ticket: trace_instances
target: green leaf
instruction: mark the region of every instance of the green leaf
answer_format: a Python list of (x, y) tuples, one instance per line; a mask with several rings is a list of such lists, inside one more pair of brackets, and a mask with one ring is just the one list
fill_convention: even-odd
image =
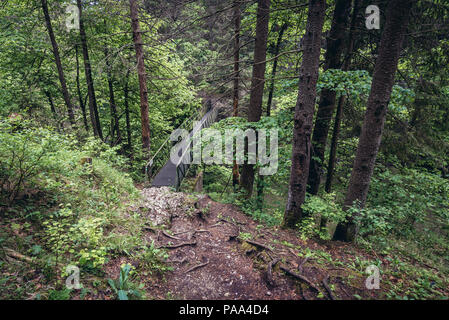
[(119, 300), (129, 300), (127, 294), (127, 292), (123, 290), (119, 290), (118, 292), (118, 296)]

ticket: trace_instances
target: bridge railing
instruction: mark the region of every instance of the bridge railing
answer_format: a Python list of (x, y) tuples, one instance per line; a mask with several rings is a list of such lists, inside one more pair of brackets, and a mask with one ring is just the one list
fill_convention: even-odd
[[(177, 191), (179, 191), (182, 181), (187, 173), (193, 158), (193, 136), (197, 133), (202, 129), (207, 128), (214, 122), (215, 122), (218, 111), (218, 108), (211, 108), (203, 117), (198, 125), (195, 126), (186, 139), (186, 144), (184, 145), (185, 149), (176, 166), (176, 177), (175, 186)], [(191, 148), (186, 148), (188, 144)], [(184, 161), (188, 158), (189, 161)]]
[[(159, 148), (150, 159), (147, 163), (145, 167), (145, 175), (147, 180), (150, 181), (162, 168), (170, 157), (170, 152), (173, 145), (173, 141), (170, 141), (170, 136), (168, 136), (166, 140), (163, 142)], [(184, 121), (178, 128), (181, 129), (185, 129), (190, 131), (193, 122), (199, 118), (199, 113), (195, 113)]]
[[(210, 126), (215, 120), (217, 113), (217, 109), (212, 107), (211, 103), (208, 101), (208, 109), (205, 115), (200, 120), (200, 113), (196, 113), (182, 123), (177, 129), (185, 129), (189, 131), (189, 135), (185, 139), (184, 143), (190, 143), (190, 150), (192, 150), (193, 142), (192, 138), (195, 133), (202, 129)], [(150, 182), (159, 172), (170, 159), (170, 155), (172, 148), (174, 145), (169, 136), (163, 143), (151, 158), (145, 167), (146, 182)], [(190, 165), (186, 165), (183, 160), (190, 155), (192, 160), (192, 152), (189, 154), (183, 153), (180, 160), (176, 165), (176, 179), (175, 186), (178, 190), (182, 181), (185, 176)], [(194, 121), (199, 121), (192, 130)]]

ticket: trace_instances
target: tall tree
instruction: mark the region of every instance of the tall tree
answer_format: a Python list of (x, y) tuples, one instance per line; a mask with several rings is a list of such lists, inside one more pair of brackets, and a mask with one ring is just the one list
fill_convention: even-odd
[(309, 7), (306, 31), (303, 40), (303, 59), (300, 67), (298, 96), (295, 109), (293, 135), (293, 139), (291, 167), (287, 204), (284, 216), (283, 227), (294, 228), (296, 223), (303, 218), (303, 213), (301, 207), (305, 199), (306, 187), (309, 170), (311, 142), (311, 135), (315, 105), (316, 93), (316, 86), (318, 78), (318, 74), (322, 31), (326, 7), (326, 0), (309, 0)]
[[(110, 131), (111, 146), (121, 143), (121, 134), (120, 130), (119, 121), (115, 99), (113, 83), (113, 78), (112, 67), (110, 62), (109, 51), (106, 44), (104, 48), (106, 68), (107, 78), (109, 93), (109, 101), (111, 118)], [(116, 140), (115, 138), (116, 133)]]
[(270, 85), (267, 104), (266, 113), (267, 116), (270, 116), (271, 112), (272, 99), (273, 97), (274, 92), (275, 78), (277, 70), (277, 67), (280, 49), (282, 41), (283, 35), (288, 26), (288, 22), (284, 22), (280, 28), (279, 31), (277, 41), (275, 46), (274, 55), (274, 59), (272, 69), (271, 77), (272, 77)]
[(130, 13), (134, 44), (136, 53), (138, 77), (139, 79), (140, 103), (142, 138), (142, 144), (144, 155), (144, 157), (149, 158), (150, 154), (150, 135), (149, 116), (148, 93), (146, 79), (146, 73), (144, 59), (143, 45), (141, 33), (138, 16), (138, 5), (137, 0), (130, 0)]
[[(238, 117), (239, 95), (239, 79), (240, 73), (239, 69), (240, 49), (240, 35), (241, 15), (240, 0), (235, 0), (234, 3), (234, 64), (234, 68), (233, 91), (233, 116)], [(234, 189), (239, 183), (239, 167), (235, 159), (233, 162), (232, 176), (233, 174), (233, 183)]]
[(55, 63), (57, 67), (58, 75), (61, 86), (61, 89), (64, 101), (67, 107), (68, 114), (69, 120), (72, 126), (76, 125), (75, 124), (75, 120), (73, 108), (67, 86), (64, 74), (60, 57), (58, 44), (57, 44), (53, 30), (49, 13), (48, 8), (47, 0), (41, 0), (41, 3), (46, 23), (47, 29), (52, 46)]
[[(269, 15), (270, 5), (270, 0), (258, 0), (256, 28), (256, 35), (254, 53), (254, 63), (252, 73), (252, 79), (250, 97), (248, 112), (248, 122), (256, 122), (260, 120), (262, 112), (262, 104), (265, 79), (266, 59), (266, 55), (268, 32)], [(245, 191), (247, 196), (251, 197), (254, 181), (254, 175), (255, 173), (254, 164), (242, 164), (241, 185)]]
[(129, 78), (130, 70), (128, 69), (126, 73), (124, 87), (124, 95), (125, 117), (126, 124), (127, 140), (127, 146), (126, 144), (127, 154), (130, 159), (132, 159), (133, 158), (132, 153), (132, 142), (131, 129), (130, 120), (129, 99)]
[[(310, 163), (308, 182), (308, 191), (312, 194), (317, 194), (320, 184), (324, 159), (326, 145), (330, 124), (336, 101), (336, 91), (324, 88), (321, 92), (320, 101), (318, 107), (312, 138), (312, 156)], [(324, 70), (333, 69), (339, 69), (341, 66), (341, 58), (345, 42), (344, 40), (348, 22), (348, 18), (351, 5), (351, 1), (347, 0), (337, 0), (333, 16), (331, 28), (327, 40), (327, 48), (325, 58)]]
[(85, 105), (82, 95), (81, 91), (80, 80), (80, 71), (78, 53), (78, 44), (76, 44), (75, 47), (75, 51), (76, 71), (76, 79), (77, 93), (79, 102), (83, 117), (83, 121), (85, 129), (88, 133), (89, 130), (86, 112)]
[[(395, 75), (402, 47), (404, 35), (408, 22), (410, 10), (415, 0), (391, 0), (388, 5), (386, 22), (380, 43), (379, 52), (376, 62), (362, 130), (359, 141), (348, 189), (344, 203), (345, 208), (352, 206), (357, 200), (363, 208), (366, 201), (371, 178), (380, 144), (388, 106), (394, 82)], [(353, 217), (349, 218), (347, 222), (339, 224), (334, 235), (334, 240), (352, 241), (355, 237), (358, 230)]]
[[(346, 100), (346, 95), (341, 95), (338, 101), (336, 114), (335, 116), (330, 148), (325, 187), (325, 191), (329, 193), (331, 192), (333, 175), (335, 167), (337, 150), (338, 140), (340, 129), (341, 122), (343, 115), (343, 108), (345, 104)], [(355, 37), (357, 16), (359, 9), (359, 0), (354, 0), (353, 9), (351, 20), (351, 24), (348, 39), (348, 43), (342, 67), (342, 71), (348, 71), (351, 63), (352, 53), (353, 55)]]
[(87, 43), (87, 39), (85, 31), (83, 15), (83, 8), (81, 0), (77, 0), (77, 4), (79, 11), (79, 27), (80, 37), (83, 55), (85, 74), (87, 84), (89, 103), (89, 108), (91, 121), (94, 135), (102, 140), (103, 140), (103, 136), (99, 117), (92, 74), (91, 66), (89, 56)]

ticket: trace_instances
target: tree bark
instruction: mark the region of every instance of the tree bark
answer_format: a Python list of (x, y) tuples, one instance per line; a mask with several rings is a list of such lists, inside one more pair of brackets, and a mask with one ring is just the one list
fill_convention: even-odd
[(86, 110), (81, 91), (80, 82), (80, 77), (78, 51), (78, 45), (75, 45), (75, 49), (76, 67), (76, 77), (77, 93), (80, 106), (81, 110), (82, 110), (83, 120), (84, 126), (87, 132), (89, 131), (88, 123), (87, 119)]
[(338, 137), (340, 133), (341, 121), (343, 112), (343, 108), (346, 102), (346, 98), (343, 94), (339, 99), (337, 107), (337, 111), (335, 117), (333, 131), (331, 140), (331, 144), (327, 172), (325, 187), (325, 192), (330, 193), (332, 189), (332, 181), (335, 168), (336, 159), (336, 155), (338, 142)]
[(88, 51), (87, 41), (82, 13), (82, 5), (81, 0), (77, 0), (77, 4), (79, 11), (79, 27), (80, 37), (83, 54), (84, 66), (88, 92), (90, 116), (93, 130), (94, 136), (98, 137), (103, 141), (103, 136), (99, 117), (94, 87), (91, 68)]
[[(336, 101), (336, 91), (328, 89), (322, 90), (312, 137), (312, 156), (310, 163), (308, 182), (308, 192), (314, 195), (318, 194), (323, 167), (325, 150), (330, 124)], [(341, 58), (345, 42), (344, 43), (345, 34), (348, 22), (349, 11), (351, 7), (351, 1), (345, 0), (337, 0), (333, 16), (332, 24), (327, 41), (327, 48), (325, 56), (325, 61), (324, 70), (333, 69), (337, 69), (341, 67)]]
[[(355, 158), (348, 189), (344, 203), (346, 209), (353, 205), (357, 200), (363, 208), (366, 201), (370, 182), (380, 144), (385, 121), (386, 113), (394, 83), (394, 79), (403, 42), (403, 37), (407, 27), (410, 10), (415, 0), (391, 0), (388, 5), (386, 22), (380, 44), (378, 57), (376, 61), (373, 77), (370, 94), (368, 99), (367, 108)], [(334, 240), (353, 241), (358, 231), (354, 220), (356, 216), (351, 216), (346, 223), (338, 225), (334, 236)]]
[[(236, 117), (238, 116), (239, 94), (239, 77), (240, 73), (239, 70), (240, 48), (240, 29), (241, 19), (240, 4), (239, 0), (235, 0), (234, 3), (235, 6), (234, 11), (234, 69), (233, 92), (233, 116)], [(234, 190), (239, 183), (239, 169), (236, 160), (234, 160), (233, 165), (232, 174), (233, 178), (232, 178)]]
[[(121, 143), (121, 135), (120, 131), (119, 122), (115, 100), (113, 84), (113, 77), (109, 57), (109, 51), (106, 45), (104, 49), (105, 51), (105, 57), (107, 78), (109, 93), (109, 101), (111, 116), (111, 127), (110, 131), (111, 142), (111, 146)], [(117, 138), (115, 141), (114, 139), (115, 132), (117, 134)]]
[[(254, 62), (252, 76), (252, 81), (249, 106), (248, 109), (248, 122), (256, 122), (260, 120), (262, 112), (262, 104), (265, 79), (266, 57), (268, 30), (269, 16), (270, 0), (258, 0), (255, 47), (254, 52)], [(242, 165), (241, 185), (244, 190), (248, 198), (251, 196), (253, 188), (255, 171), (254, 169), (254, 165), (246, 163)]]
[(125, 117), (126, 121), (127, 141), (127, 153), (129, 158), (132, 159), (132, 150), (131, 129), (130, 122), (129, 101), (129, 78), (130, 70), (128, 69), (125, 77), (124, 94)]
[(41, 0), (41, 3), (44, 15), (49, 36), (52, 45), (55, 62), (57, 68), (59, 80), (61, 85), (61, 89), (64, 101), (67, 107), (68, 115), (71, 126), (75, 126), (75, 120), (73, 108), (67, 86), (63, 70), (59, 52), (59, 48), (57, 43), (55, 37), (51, 23), (51, 19), (49, 14), (47, 0)]
[(138, 17), (138, 4), (136, 0), (130, 0), (130, 12), (133, 35), (133, 39), (136, 53), (138, 76), (139, 80), (140, 102), (142, 138), (142, 144), (144, 157), (149, 159), (150, 153), (150, 135), (149, 116), (148, 93), (146, 79), (146, 73), (144, 59), (143, 45), (140, 28)]
[(303, 40), (303, 59), (300, 67), (298, 97), (295, 109), (293, 134), (292, 161), (286, 210), (284, 216), (283, 227), (294, 228), (297, 223), (303, 218), (303, 213), (301, 207), (305, 199), (306, 187), (309, 170), (311, 137), (315, 105), (316, 91), (316, 87), (318, 75), (322, 29), (323, 27), (326, 4), (326, 0), (310, 0), (306, 30)]
[(45, 91), (45, 95), (47, 96), (50, 106), (51, 111), (53, 115), (54, 119), (56, 123), (56, 128), (59, 133), (60, 131), (60, 127), (59, 118), (54, 105), (53, 99), (49, 91)]
[[(325, 190), (327, 193), (331, 193), (333, 176), (335, 168), (336, 160), (336, 156), (338, 143), (338, 139), (340, 131), (341, 122), (343, 115), (344, 106), (346, 102), (346, 97), (343, 95), (341, 95), (338, 102), (336, 115), (335, 117), (330, 149), (329, 161), (328, 163), (327, 174), (325, 186)], [(357, 16), (359, 9), (359, 0), (354, 0), (353, 12), (352, 13), (350, 30), (349, 35), (347, 48), (343, 63), (342, 70), (345, 71), (349, 70), (349, 67), (351, 63), (352, 53), (353, 55), (355, 37)]]
[(288, 23), (284, 22), (281, 27), (279, 31), (278, 37), (275, 48), (274, 54), (274, 58), (271, 77), (272, 77), (269, 90), (266, 113), (267, 116), (270, 116), (271, 113), (272, 97), (273, 99), (275, 81), (276, 71), (277, 71), (278, 57), (282, 41), (283, 35), (288, 26)]

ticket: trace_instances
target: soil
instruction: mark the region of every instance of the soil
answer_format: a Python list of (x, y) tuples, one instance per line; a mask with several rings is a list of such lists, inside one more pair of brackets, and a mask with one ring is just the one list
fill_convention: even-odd
[[(190, 195), (172, 192), (168, 187), (142, 189), (143, 202), (131, 209), (138, 211), (147, 221), (146, 240), (169, 252), (167, 263), (174, 269), (159, 276), (152, 275), (145, 279), (145, 288), (150, 298), (157, 299), (294, 299), (356, 299), (354, 297), (375, 298), (377, 290), (369, 290), (365, 288), (366, 275), (346, 268), (335, 267), (334, 261), (350, 261), (357, 249), (357, 256), (367, 259), (374, 259), (369, 254), (347, 244), (336, 242), (302, 241), (296, 232), (275, 227), (266, 227), (253, 220), (233, 205), (214, 202), (206, 195)], [(108, 269), (109, 277), (117, 278), (120, 262), (111, 262)], [(332, 262), (327, 263), (311, 252), (319, 253), (324, 251), (330, 254)]]

